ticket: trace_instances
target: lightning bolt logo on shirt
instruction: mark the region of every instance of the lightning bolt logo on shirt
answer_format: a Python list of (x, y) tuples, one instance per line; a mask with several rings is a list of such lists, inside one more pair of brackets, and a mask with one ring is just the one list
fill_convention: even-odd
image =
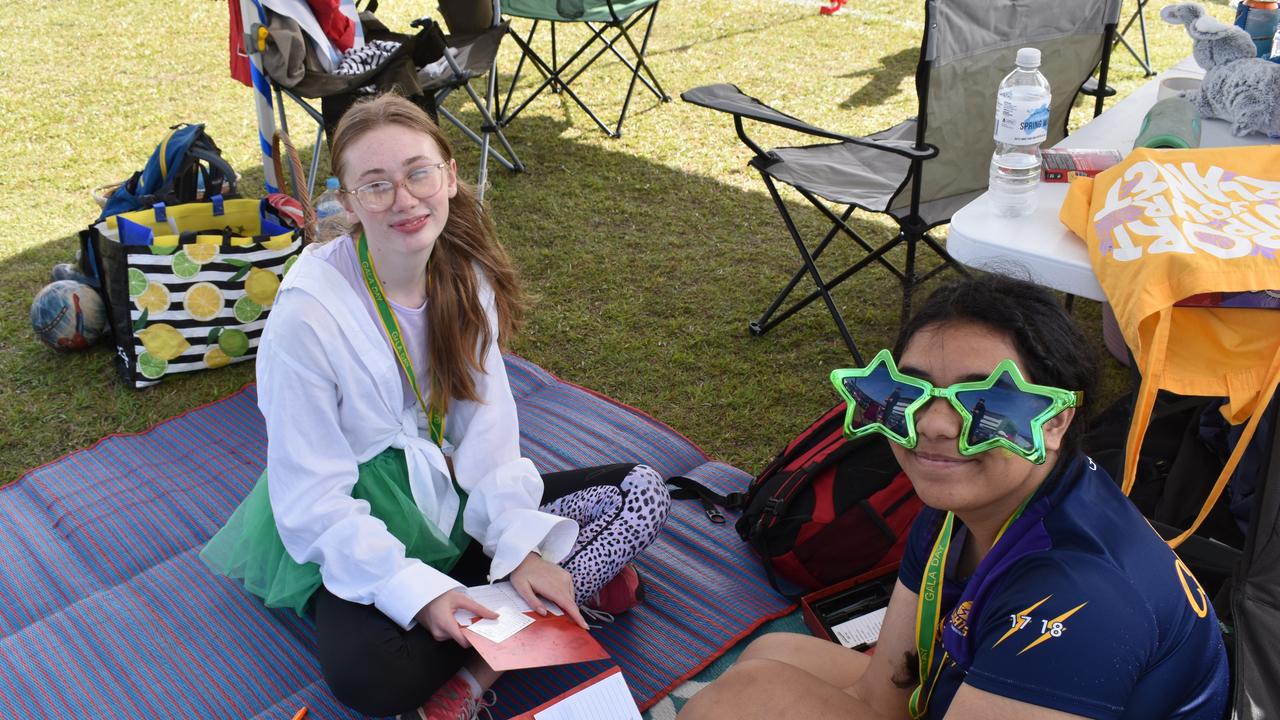
[[(1040, 621), (1040, 634), (1016, 654), (1021, 655), (1036, 646), (1046, 642), (1052, 638), (1061, 637), (1066, 631), (1065, 621), (1071, 617), (1089, 603), (1085, 602), (1080, 604), (1053, 618)], [(1033, 623), (1035, 619), (1030, 615), (1053, 596), (1049, 595), (1023, 610), (1010, 615), (1011, 626), (991, 647), (997, 646), (1020, 630)]]

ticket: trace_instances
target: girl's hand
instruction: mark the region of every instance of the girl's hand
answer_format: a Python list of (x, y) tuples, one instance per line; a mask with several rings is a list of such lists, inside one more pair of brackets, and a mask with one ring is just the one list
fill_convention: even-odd
[(571, 574), (557, 565), (549, 562), (536, 553), (531, 552), (511, 574), (510, 579), (513, 586), (530, 607), (541, 615), (547, 615), (547, 610), (541, 598), (549, 599), (556, 604), (583, 629), (589, 628), (577, 607)]
[(453, 614), (458, 610), (468, 611), (485, 619), (494, 619), (498, 617), (497, 613), (481, 604), (463, 592), (457, 589), (448, 591), (431, 601), (418, 612), (415, 617), (418, 623), (428, 630), (436, 641), (443, 641), (451, 638), (463, 648), (472, 647)]

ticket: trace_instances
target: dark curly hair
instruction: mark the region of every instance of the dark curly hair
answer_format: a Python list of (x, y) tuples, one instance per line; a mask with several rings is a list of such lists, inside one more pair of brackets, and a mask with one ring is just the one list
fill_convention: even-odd
[(1085, 406), (1079, 407), (1063, 441), (1062, 456), (1081, 449), (1085, 431), (1085, 410), (1097, 387), (1098, 362), (1093, 343), (1089, 341), (1052, 292), (1028, 281), (1004, 275), (976, 273), (969, 277), (948, 283), (934, 291), (900, 331), (893, 353), (899, 360), (906, 345), (914, 335), (926, 327), (957, 321), (978, 323), (1009, 337), (1021, 356), (1023, 370), (1027, 380), (1035, 383), (1083, 392)]

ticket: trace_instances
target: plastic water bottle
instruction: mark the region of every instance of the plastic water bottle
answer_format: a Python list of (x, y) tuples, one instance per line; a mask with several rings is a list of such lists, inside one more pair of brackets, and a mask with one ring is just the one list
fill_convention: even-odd
[(1036, 189), (1040, 181), (1041, 157), (1040, 145), (1046, 139), (1050, 117), (1051, 92), (1048, 80), (1038, 71), (1042, 54), (1036, 48), (1021, 48), (1017, 54), (1017, 68), (1003, 79), (998, 89), (994, 138), (995, 148), (990, 168), (989, 196), (998, 215), (1006, 217), (1018, 217), (1032, 213), (1036, 204)]
[(335, 177), (328, 177), (325, 183), (325, 190), (314, 198), (313, 204), (318, 220), (322, 221), (330, 216), (339, 215), (343, 212), (344, 208), (340, 200), (340, 181)]
[(340, 200), (340, 181), (335, 177), (328, 177), (325, 183), (326, 189), (313, 199), (313, 206), (315, 210), (317, 219), (317, 233), (320, 239), (325, 240), (332, 239), (346, 231), (343, 222), (345, 209)]

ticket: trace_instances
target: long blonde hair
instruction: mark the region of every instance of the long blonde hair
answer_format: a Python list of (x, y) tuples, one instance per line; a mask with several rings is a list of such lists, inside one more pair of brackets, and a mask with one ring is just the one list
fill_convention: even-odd
[[(430, 384), (429, 409), (445, 413), (451, 399), (479, 401), (472, 372), (483, 372), (483, 353), (493, 338), (480, 298), (476, 266), (485, 273), (496, 297), (498, 341), (504, 349), (518, 331), (523, 319), (524, 299), (513, 264), (497, 237), (492, 217), (481, 207), (472, 186), (458, 179), (456, 195), (450, 199), (448, 220), (436, 242), (427, 267), (429, 292), (427, 350)], [(386, 125), (397, 125), (429, 135), (440, 149), (446, 162), (454, 159), (451, 146), (439, 128), (419, 106), (397, 95), (389, 93), (357, 102), (342, 116), (334, 132), (331, 157), (334, 175), (341, 177), (345, 168), (345, 149), (368, 132)], [(358, 224), (351, 231), (352, 235), (362, 231)]]

